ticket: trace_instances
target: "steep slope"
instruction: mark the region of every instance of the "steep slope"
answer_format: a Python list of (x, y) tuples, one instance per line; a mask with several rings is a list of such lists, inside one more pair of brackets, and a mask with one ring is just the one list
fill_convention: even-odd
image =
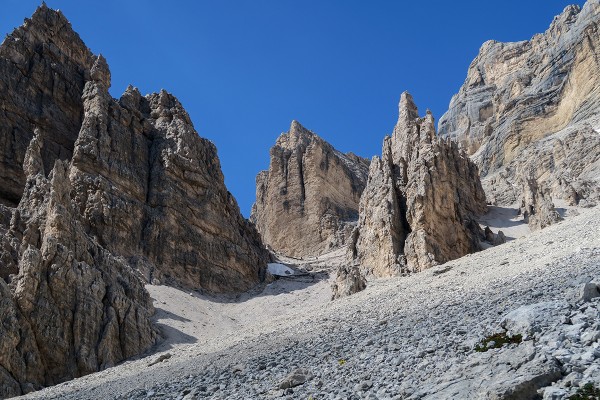
[(50, 171), (56, 159), (68, 160), (72, 155), (74, 144), (79, 132), (83, 116), (82, 93), (95, 57), (74, 31), (62, 13), (49, 10), (46, 6), (41, 6), (30, 19), (26, 19), (23, 25), (7, 36), (0, 47), (0, 135), (0, 204), (16, 206), (23, 192), (26, 178), (22, 168), (25, 152), (36, 128), (52, 134), (43, 137), (42, 157), (46, 171)]
[(289, 131), (280, 136), (270, 151), (270, 163), (269, 170), (260, 172), (257, 177), (256, 202), (253, 207), (251, 218), (255, 223), (265, 243), (278, 252), (294, 257), (315, 256), (345, 244), (358, 217), (358, 204), (365, 185), (368, 171), (368, 161), (350, 153), (344, 154), (334, 149), (331, 145), (315, 134), (301, 126), (297, 121), (293, 121)]
[[(251, 300), (217, 302), (171, 289), (161, 297), (180, 299), (187, 307), (178, 304), (169, 309), (176, 315), (166, 316), (164, 322), (197, 338), (199, 342), (168, 350), (172, 356), (167, 360), (150, 366), (159, 356), (137, 360), (30, 395), (30, 399), (170, 399), (174, 398), (221, 399), (281, 398), (286, 399), (370, 398), (387, 399), (545, 399), (566, 400), (589, 381), (600, 388), (600, 297), (583, 303), (579, 291), (600, 276), (600, 208), (582, 210), (580, 215), (513, 241), (410, 276), (375, 280), (361, 293), (329, 302), (328, 282), (306, 283), (303, 288), (288, 280), (279, 280)], [(521, 316), (522, 342), (483, 352), (474, 349), (485, 337), (519, 327), (503, 322), (515, 320), (514, 315)], [(309, 370), (311, 378), (291, 389), (279, 389), (286, 376), (300, 368)], [(206, 337), (205, 328), (194, 317), (197, 309), (213, 315), (213, 335)], [(535, 332), (525, 335), (527, 328), (533, 328)]]
[(25, 186), (22, 168), (25, 151), (36, 129), (39, 133), (44, 170), (48, 173), (58, 158), (71, 162), (69, 177), (73, 186), (72, 199), (87, 233), (113, 254), (123, 257), (142, 272), (148, 281), (157, 280), (212, 291), (246, 290), (260, 280), (268, 257), (255, 230), (241, 215), (235, 200), (226, 189), (215, 147), (211, 142), (198, 136), (187, 113), (176, 99), (165, 91), (144, 97), (131, 86), (117, 102), (109, 96), (110, 72), (103, 57), (93, 57), (62, 14), (42, 6), (25, 25), (6, 38), (0, 49), (2, 118), (0, 122), (0, 152), (5, 158), (0, 164), (0, 179), (4, 179), (2, 202), (10, 206), (18, 202)]
[(443, 263), (480, 249), (481, 231), (474, 218), (486, 211), (485, 195), (481, 186), (477, 168), (454, 143), (436, 136), (433, 117), (429, 111), (424, 118), (419, 118), (418, 112), (411, 95), (405, 92), (401, 97), (399, 108), (399, 118), (391, 137), (386, 137), (383, 144), (382, 157), (374, 157), (371, 164), (367, 186), (360, 202), (359, 223), (349, 247), (350, 258), (363, 267), (367, 272), (376, 276), (392, 276), (407, 272), (421, 271), (439, 263)]
[(226, 188), (214, 144), (199, 137), (181, 103), (166, 91), (144, 96), (131, 86), (117, 102), (109, 94), (111, 76), (105, 58), (91, 54), (62, 14), (43, 6), (0, 45), (0, 204), (0, 397), (17, 395), (103, 369), (149, 349), (159, 337), (150, 320), (154, 310), (143, 280), (214, 292), (227, 292), (248, 290), (262, 280), (269, 255), (254, 227), (241, 216), (236, 202)]
[(600, 196), (600, 82), (599, 45), (600, 1), (589, 0), (581, 10), (578, 6), (569, 6), (556, 18), (545, 33), (536, 35), (530, 40), (516, 43), (485, 42), (469, 69), (466, 81), (451, 101), (448, 112), (439, 120), (439, 134), (456, 140), (467, 150), (480, 169), (488, 198), (493, 202), (505, 205), (516, 202), (522, 194), (518, 181), (531, 175), (543, 185), (549, 187), (554, 197), (561, 197), (571, 204), (595, 202)]

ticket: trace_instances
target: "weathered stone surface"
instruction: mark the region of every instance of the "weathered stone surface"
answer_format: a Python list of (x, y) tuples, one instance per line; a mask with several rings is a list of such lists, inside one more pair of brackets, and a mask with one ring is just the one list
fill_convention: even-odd
[(459, 148), (455, 143), (439, 138), (435, 133), (433, 116), (428, 112), (426, 117), (420, 119), (412, 97), (404, 92), (399, 105), (400, 115), (392, 137), (385, 137), (381, 159), (375, 156), (371, 164), (367, 186), (361, 199), (359, 222), (350, 247), (349, 255), (369, 272), (377, 276), (396, 275), (405, 272), (419, 271), (481, 249), (479, 243), (483, 233), (475, 221), (475, 216), (486, 211), (485, 196), (479, 180), (477, 168)]
[(553, 197), (560, 197), (574, 205), (583, 200), (586, 204), (596, 202), (600, 195), (600, 137), (597, 133), (600, 127), (600, 71), (597, 51), (600, 41), (598, 30), (600, 19), (600, 4), (596, 1), (588, 1), (582, 9), (577, 6), (569, 6), (556, 18), (545, 33), (536, 35), (531, 40), (514, 43), (486, 42), (471, 65), (465, 83), (451, 101), (449, 110), (440, 120), (439, 127), (440, 135), (456, 140), (469, 152), (481, 171), (484, 189), (491, 203), (507, 205), (517, 202), (522, 194), (518, 183), (521, 171), (533, 171), (533, 177), (548, 186)]
[[(42, 168), (28, 175), (24, 193), (9, 225), (2, 227), (18, 246), (14, 251), (18, 254), (18, 274), (9, 276), (9, 284), (0, 278), (0, 313), (3, 317), (0, 331), (0, 396), (13, 396), (112, 366), (124, 359), (145, 351), (155, 343), (158, 336), (150, 321), (153, 310), (152, 303), (143, 283), (123, 259), (115, 257), (86, 234), (70, 196), (72, 189), (68, 176), (69, 167), (64, 161), (57, 161), (48, 178), (44, 176)], [(26, 153), (25, 165), (41, 165), (40, 138), (36, 135)]]
[(246, 290), (262, 280), (269, 256), (255, 228), (241, 216), (237, 203), (226, 188), (214, 144), (199, 137), (182, 105), (166, 91), (145, 96), (131, 86), (118, 101), (109, 96), (110, 71), (104, 57), (92, 55), (60, 12), (41, 6), (31, 19), (4, 40), (0, 50), (0, 278), (0, 397), (19, 394), (106, 368), (149, 349), (159, 337), (149, 321), (154, 309), (142, 279), (217, 292)]
[(541, 229), (554, 223), (558, 222), (562, 219), (560, 215), (556, 210), (553, 203), (548, 189), (543, 186), (543, 184), (539, 184), (531, 175), (521, 174), (520, 178), (522, 189), (521, 188), (522, 197), (519, 212), (532, 230)]
[(298, 368), (285, 377), (281, 383), (278, 386), (279, 389), (286, 389), (295, 387), (303, 384), (309, 380), (313, 378), (313, 374), (309, 369), (305, 368)]
[(347, 242), (358, 216), (358, 204), (367, 179), (368, 161), (350, 153), (344, 154), (334, 149), (331, 145), (315, 134), (301, 126), (297, 121), (293, 121), (289, 131), (281, 135), (270, 151), (270, 170), (260, 172), (257, 177), (256, 202), (253, 207), (251, 218), (255, 223), (265, 243), (277, 252), (296, 257), (321, 254), (329, 250), (343, 246)]
[[(254, 227), (241, 216), (236, 202), (226, 188), (214, 144), (198, 136), (187, 113), (176, 98), (164, 91), (144, 97), (131, 86), (117, 102), (109, 96), (110, 72), (105, 59), (91, 54), (62, 14), (43, 5), (26, 24), (7, 37), (0, 49), (3, 115), (0, 119), (0, 154), (6, 155), (0, 165), (0, 179), (4, 179), (1, 196), (3, 204), (12, 205), (18, 202), (25, 186), (23, 169), (42, 169), (48, 173), (57, 159), (70, 160), (69, 178), (73, 185), (72, 198), (86, 232), (102, 246), (140, 270), (149, 282), (164, 282), (216, 292), (247, 289), (259, 282), (269, 257)], [(39, 132), (40, 165), (23, 165), (26, 148), (35, 132)], [(14, 265), (8, 262), (4, 270), (14, 272)], [(7, 250), (0, 250), (3, 259), (8, 255)]]
[(485, 226), (484, 232), (485, 240), (490, 244), (495, 246), (498, 245), (506, 243), (506, 237), (503, 232), (504, 231), (499, 231), (496, 235), (489, 227)]
[(15, 207), (18, 203), (24, 189), (26, 176), (22, 168), (25, 152), (36, 128), (44, 133), (42, 159), (45, 169), (49, 172), (56, 159), (69, 160), (72, 154), (73, 147), (81, 125), (83, 113), (82, 92), (94, 60), (93, 56), (63, 15), (42, 5), (23, 25), (7, 36), (0, 47), (0, 203)]
[(177, 99), (165, 91), (142, 97), (136, 88), (129, 87), (118, 103), (109, 97), (105, 81), (92, 80), (86, 84), (83, 95), (85, 112), (81, 131), (75, 146), (70, 177), (75, 188), (74, 198), (84, 218), (87, 229), (104, 247), (124, 257), (141, 270), (148, 281), (170, 282), (188, 287), (204, 289), (215, 292), (247, 289), (259, 282), (263, 275), (268, 256), (254, 227), (241, 216), (236, 201), (226, 189), (215, 147), (211, 142), (198, 136), (187, 113)]
[(337, 269), (336, 279), (332, 285), (332, 300), (354, 294), (365, 289), (367, 284), (365, 277), (361, 274), (360, 269), (356, 266), (342, 266)]

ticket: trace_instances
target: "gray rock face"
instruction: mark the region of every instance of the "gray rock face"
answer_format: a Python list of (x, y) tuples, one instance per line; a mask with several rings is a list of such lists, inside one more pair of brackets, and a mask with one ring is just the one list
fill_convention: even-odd
[(536, 179), (530, 176), (525, 175), (521, 175), (522, 195), (520, 208), (519, 212), (532, 230), (541, 229), (554, 223), (559, 222), (562, 218), (555, 208), (550, 195), (549, 190), (538, 183)]
[(56, 159), (69, 160), (72, 154), (74, 145), (81, 126), (83, 111), (82, 91), (94, 61), (93, 55), (74, 31), (65, 17), (59, 12), (54, 12), (43, 5), (23, 25), (7, 36), (0, 47), (0, 142), (0, 203), (15, 207), (23, 194), (26, 176), (22, 168), (25, 152), (36, 128), (49, 135), (43, 135), (42, 160), (46, 171), (50, 171)]
[[(0, 195), (4, 204), (13, 205), (18, 202), (25, 186), (23, 167), (26, 149), (35, 131), (39, 132), (41, 164), (24, 168), (43, 168), (47, 174), (58, 158), (70, 161), (69, 178), (73, 187), (71, 196), (86, 232), (103, 247), (139, 269), (148, 281), (172, 282), (179, 285), (216, 292), (247, 289), (259, 282), (269, 257), (255, 229), (241, 215), (236, 202), (226, 188), (214, 144), (198, 136), (187, 113), (176, 98), (164, 91), (143, 97), (134, 87), (129, 87), (118, 102), (109, 96), (110, 72), (104, 58), (92, 55), (61, 14), (42, 5), (29, 21), (6, 39), (0, 49), (1, 85), (7, 89), (1, 91), (4, 116), (0, 121), (0, 158), (4, 153), (4, 160), (0, 165), (0, 178), (8, 182)], [(8, 268), (14, 273), (14, 265)]]
[(480, 183), (477, 169), (464, 152), (460, 151), (455, 143), (439, 138), (435, 133), (433, 116), (428, 112), (426, 117), (420, 119), (412, 97), (404, 92), (399, 105), (400, 115), (392, 137), (385, 137), (381, 158), (375, 156), (371, 164), (367, 186), (360, 202), (360, 215), (358, 225), (349, 248), (350, 258), (354, 259), (370, 273), (379, 276), (397, 275), (406, 272), (420, 271), (480, 249), (479, 242), (483, 233), (474, 220), (475, 216), (486, 211), (485, 195)]
[(241, 216), (236, 202), (226, 188), (214, 145), (198, 136), (189, 117), (177, 99), (165, 91), (144, 97), (131, 86), (118, 101), (109, 96), (110, 72), (104, 57), (92, 55), (61, 13), (42, 5), (28, 21), (5, 39), (0, 48), (0, 263), (0, 397), (17, 395), (103, 369), (149, 349), (159, 337), (149, 321), (154, 309), (141, 277), (150, 282), (163, 282), (215, 292), (243, 291), (262, 280), (269, 255), (254, 227)]
[[(68, 178), (69, 166), (62, 161), (57, 161), (47, 179), (40, 169), (36, 175), (28, 175), (23, 196), (11, 219), (10, 225), (3, 227), (18, 245), (16, 249), (18, 274), (0, 280), (0, 310), (4, 323), (0, 327), (0, 397), (8, 397), (24, 393), (103, 369), (149, 349), (159, 337), (149, 320), (153, 312), (152, 302), (141, 280), (122, 259), (114, 256), (86, 234), (70, 196), (73, 188)], [(34, 139), (25, 160), (35, 153), (41, 166), (41, 156)]]
[(598, 133), (600, 117), (600, 77), (598, 65), (597, 49), (600, 44), (597, 25), (600, 21), (600, 3), (589, 0), (581, 10), (576, 6), (568, 6), (561, 15), (555, 18), (546, 33), (535, 35), (531, 40), (514, 43), (486, 42), (471, 65), (465, 83), (451, 101), (448, 112), (440, 119), (439, 128), (440, 135), (456, 140), (467, 150), (481, 171), (484, 186), (490, 202), (506, 205), (516, 202), (522, 194), (518, 182), (522, 171), (533, 171), (533, 177), (550, 188), (552, 196), (564, 198), (572, 204), (594, 202), (600, 197), (600, 137)]
[(265, 243), (276, 251), (290, 256), (299, 257), (322, 254), (330, 250), (345, 245), (351, 233), (358, 216), (358, 204), (367, 179), (368, 161), (350, 153), (344, 154), (334, 149), (331, 145), (293, 120), (288, 133), (282, 134), (270, 151), (270, 163), (269, 170), (260, 172), (257, 177), (256, 202), (253, 207), (251, 219), (256, 225)]
[(332, 286), (332, 300), (354, 294), (365, 289), (367, 284), (365, 277), (361, 273), (359, 268), (355, 266), (343, 266), (338, 268), (336, 278)]

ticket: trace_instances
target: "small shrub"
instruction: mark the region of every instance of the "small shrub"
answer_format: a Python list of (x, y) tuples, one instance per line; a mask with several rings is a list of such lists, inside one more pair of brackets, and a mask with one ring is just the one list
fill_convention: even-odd
[(346, 364), (346, 360), (344, 359), (340, 359), (338, 362), (339, 365), (342, 366)]
[(505, 333), (500, 333), (494, 334), (482, 340), (480, 343), (476, 345), (474, 350), (477, 352), (484, 352), (490, 349), (496, 348), (500, 348), (506, 344), (514, 343), (518, 344), (522, 342), (522, 335), (518, 334), (514, 336), (510, 337)]
[(578, 389), (576, 393), (568, 398), (570, 400), (600, 400), (600, 388), (596, 387), (593, 383), (587, 383), (582, 387)]

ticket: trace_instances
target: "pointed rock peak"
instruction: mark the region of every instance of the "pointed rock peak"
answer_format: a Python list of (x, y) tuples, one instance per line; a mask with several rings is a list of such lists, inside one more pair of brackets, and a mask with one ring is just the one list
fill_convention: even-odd
[(282, 133), (277, 140), (276, 145), (284, 148), (291, 149), (298, 147), (299, 145), (306, 146), (310, 141), (316, 139), (317, 135), (303, 126), (297, 121), (293, 120), (287, 133)]
[(31, 19), (33, 22), (48, 26), (49, 27), (59, 25), (69, 24), (69, 23), (65, 16), (59, 10), (55, 10), (47, 6), (45, 2), (42, 3), (36, 10), (32, 16)]
[(158, 100), (161, 106), (171, 108), (181, 106), (181, 105), (177, 98), (166, 90), (162, 88), (158, 94)]
[(564, 29), (566, 25), (571, 25), (576, 21), (578, 16), (581, 11), (581, 6), (573, 4), (566, 7), (561, 14), (556, 16), (552, 22), (549, 29), (547, 33), (553, 34), (560, 33)]
[(125, 108), (131, 110), (138, 109), (142, 96), (138, 88), (133, 86), (130, 84), (122, 95), (119, 100), (119, 104)]
[(23, 165), (23, 169), (25, 174), (28, 179), (32, 178), (39, 174), (44, 175), (44, 168), (41, 153), (43, 141), (42, 133), (37, 126), (34, 130), (34, 135), (29, 144), (25, 154)]
[(291, 135), (296, 136), (304, 136), (313, 134), (313, 132), (312, 132), (307, 129), (296, 120), (293, 120), (291, 123), (290, 128), (288, 133)]
[(107, 61), (101, 54), (96, 57), (96, 59), (90, 71), (90, 76), (93, 81), (100, 83), (109, 88), (111, 84), (111, 75), (109, 67)]
[(402, 122), (407, 123), (413, 122), (415, 119), (419, 117), (418, 113), (418, 109), (411, 94), (406, 91), (401, 94), (399, 106), (399, 116), (398, 123)]
[(131, 95), (139, 99), (140, 97), (141, 99), (141, 93), (138, 88), (130, 84), (129, 84), (124, 94), (126, 94)]

